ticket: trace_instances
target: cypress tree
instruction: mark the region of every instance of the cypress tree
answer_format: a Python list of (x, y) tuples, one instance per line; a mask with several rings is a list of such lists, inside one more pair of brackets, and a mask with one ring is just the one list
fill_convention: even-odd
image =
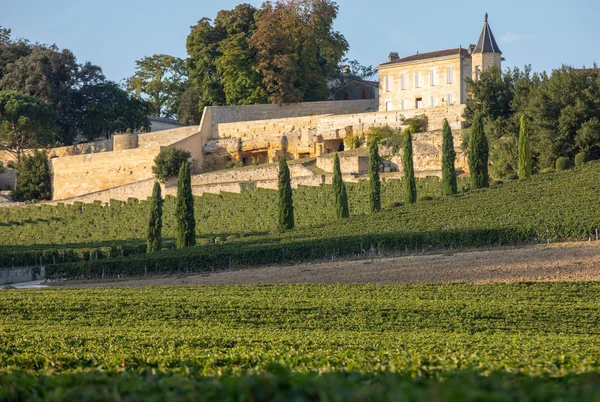
[(520, 179), (529, 178), (532, 174), (532, 159), (530, 146), (529, 141), (529, 133), (527, 129), (526, 124), (525, 116), (522, 114), (520, 121), (520, 131), (518, 145), (518, 153), (519, 157), (518, 166), (518, 174)]
[(416, 202), (417, 196), (416, 182), (414, 172), (412, 142), (412, 132), (410, 128), (407, 128), (404, 133), (404, 149), (402, 161), (403, 163), (405, 202), (407, 204), (412, 204)]
[(290, 230), (294, 228), (294, 218), (292, 194), (290, 172), (285, 157), (281, 156), (279, 162), (278, 187), (278, 212), (279, 217), (278, 221), (280, 230)]
[(336, 211), (336, 215), (338, 219), (343, 218), (348, 218), (349, 216), (348, 198), (347, 197), (346, 187), (343, 181), (341, 171), (339, 157), (337, 153), (334, 156), (333, 179), (333, 187)]
[(446, 118), (444, 119), (443, 130), (442, 155), (442, 191), (444, 196), (449, 196), (457, 193), (457, 181), (455, 167), (455, 162), (456, 154), (454, 148), (453, 138), (450, 126)]
[(176, 208), (177, 230), (177, 237), (176, 242), (177, 248), (189, 247), (195, 245), (195, 228), (194, 207), (194, 203), (191, 186), (190, 165), (185, 161), (180, 168), (178, 179), (177, 200)]
[(476, 113), (474, 117), (470, 136), (468, 156), (472, 187), (475, 189), (489, 187), (488, 166), (488, 156), (489, 152), (487, 139), (484, 130), (483, 119), (480, 113)]
[(369, 144), (369, 165), (370, 187), (370, 202), (371, 212), (376, 212), (380, 211), (381, 207), (381, 200), (380, 187), (381, 187), (379, 171), (380, 162), (380, 158), (378, 152), (378, 144), (376, 140), (372, 140)]
[(149, 253), (157, 251), (160, 251), (162, 244), (162, 238), (161, 234), (162, 228), (162, 212), (163, 200), (161, 194), (161, 188), (159, 183), (155, 182), (152, 195), (150, 202), (149, 218), (148, 223), (146, 239), (147, 241), (147, 252)]

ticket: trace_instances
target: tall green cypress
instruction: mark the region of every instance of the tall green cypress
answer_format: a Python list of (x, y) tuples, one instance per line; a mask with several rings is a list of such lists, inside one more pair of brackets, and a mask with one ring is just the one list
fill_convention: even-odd
[(147, 241), (147, 252), (149, 253), (157, 251), (160, 251), (162, 244), (162, 213), (163, 201), (161, 193), (160, 182), (155, 182), (152, 195), (150, 202), (149, 216), (146, 239)]
[(177, 230), (177, 237), (176, 242), (177, 248), (181, 248), (194, 246), (196, 242), (194, 207), (194, 202), (192, 193), (191, 182), (190, 167), (188, 163), (184, 162), (180, 168), (178, 179), (177, 199), (176, 208)]
[(294, 216), (292, 194), (291, 181), (290, 172), (285, 157), (281, 156), (279, 162), (278, 187), (278, 222), (280, 230), (290, 230), (294, 228)]
[(518, 166), (518, 174), (520, 179), (529, 178), (532, 174), (532, 159), (530, 146), (529, 141), (529, 133), (527, 129), (526, 124), (525, 116), (522, 114), (520, 121), (520, 129), (518, 145), (518, 153), (519, 157)]
[(444, 196), (449, 196), (457, 193), (457, 180), (455, 168), (455, 164), (456, 154), (454, 148), (453, 137), (451, 129), (447, 119), (444, 119), (443, 130), (442, 155), (442, 191)]
[(380, 211), (381, 207), (381, 193), (380, 189), (381, 187), (379, 171), (380, 161), (378, 150), (378, 143), (375, 139), (369, 142), (369, 160), (370, 192), (370, 204), (371, 212), (376, 212)]
[(334, 195), (335, 203), (336, 215), (338, 219), (343, 218), (348, 218), (349, 216), (348, 198), (347, 197), (346, 187), (343, 181), (342, 176), (339, 157), (337, 153), (334, 156), (333, 177), (332, 184)]
[(407, 204), (412, 204), (416, 202), (417, 196), (416, 182), (414, 174), (412, 139), (412, 130), (408, 127), (404, 132), (404, 149), (402, 161), (403, 163), (405, 202)]
[(484, 130), (483, 119), (481, 113), (476, 113), (474, 117), (470, 136), (468, 156), (472, 187), (475, 189), (489, 187), (488, 164), (488, 160), (489, 152), (487, 139)]

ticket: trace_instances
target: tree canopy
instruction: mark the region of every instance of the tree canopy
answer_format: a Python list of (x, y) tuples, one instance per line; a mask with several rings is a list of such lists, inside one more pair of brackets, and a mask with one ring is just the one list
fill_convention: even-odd
[(183, 60), (179, 58), (164, 54), (156, 54), (136, 61), (136, 70), (133, 76), (127, 79), (127, 88), (129, 92), (138, 98), (146, 99), (150, 105), (150, 112), (155, 116), (171, 118), (175, 118), (177, 115), (181, 98), (185, 88), (184, 85), (187, 79), (187, 70)]
[(330, 0), (277, 0), (266, 2), (258, 9), (249, 4), (240, 4), (232, 10), (221, 10), (213, 21), (205, 17), (193, 26), (187, 40), (188, 61), (190, 82), (201, 95), (200, 108), (209, 105), (236, 105), (260, 103), (288, 103), (306, 101), (327, 100), (330, 94), (329, 83), (350, 71), (368, 76), (372, 75), (372, 68), (360, 66), (357, 62), (343, 59), (349, 45), (343, 36), (332, 28), (339, 9), (337, 4)]
[(129, 128), (133, 130), (148, 125), (147, 115), (148, 111), (144, 104), (139, 101), (133, 102), (127, 94), (116, 84), (106, 79), (100, 67), (88, 62), (78, 63), (73, 53), (67, 49), (60, 49), (55, 45), (33, 44), (24, 39), (13, 40), (9, 29), (0, 27), (0, 91), (11, 90), (38, 98), (51, 107), (55, 115), (56, 139), (63, 144), (71, 144), (77, 135), (81, 134), (87, 138), (92, 139), (101, 134), (108, 134), (107, 130)]

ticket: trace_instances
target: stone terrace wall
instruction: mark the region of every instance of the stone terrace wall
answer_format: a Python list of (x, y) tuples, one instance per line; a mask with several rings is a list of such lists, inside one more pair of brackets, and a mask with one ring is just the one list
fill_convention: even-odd
[[(227, 170), (210, 173), (206, 173), (192, 176), (192, 186), (222, 183), (273, 180), (277, 180), (278, 176), (278, 165), (273, 166), (257, 167)], [(301, 164), (289, 164), (290, 173), (292, 178), (299, 177), (307, 177), (314, 176), (313, 172)]]
[(53, 186), (53, 200), (69, 198), (135, 182), (153, 177), (151, 169), (155, 157), (160, 151), (160, 147), (150, 148), (134, 149), (112, 152), (56, 158), (51, 159), (51, 174)]
[(199, 131), (199, 127), (195, 125), (193, 126), (187, 126), (178, 128), (147, 133), (142, 134), (138, 134), (138, 148), (154, 148), (158, 146), (166, 146), (179, 141)]
[(215, 139), (221, 137), (219, 129), (219, 125), (225, 123), (241, 122), (298, 117), (302, 117), (314, 115), (335, 114), (360, 113), (371, 111), (376, 111), (378, 108), (378, 101), (374, 99), (367, 100), (339, 101), (307, 102), (293, 104), (275, 105), (271, 104), (221, 107), (210, 107), (211, 111), (211, 123), (212, 133), (211, 138)]
[[(342, 152), (339, 157), (340, 161), (340, 169), (343, 174), (364, 174), (368, 173), (369, 166), (368, 163), (369, 158), (366, 156), (360, 156), (356, 155), (350, 156), (345, 156)], [(325, 157), (317, 157), (317, 167), (329, 173), (333, 172), (334, 157), (325, 156)]]

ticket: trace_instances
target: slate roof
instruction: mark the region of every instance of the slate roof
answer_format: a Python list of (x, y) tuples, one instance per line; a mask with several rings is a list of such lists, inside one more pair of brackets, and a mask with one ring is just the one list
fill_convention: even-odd
[(436, 58), (462, 54), (463, 55), (468, 55), (468, 49), (456, 48), (443, 50), (425, 53), (420, 53), (389, 62), (381, 64), (382, 66), (398, 64), (409, 62), (418, 61)]
[(485, 20), (483, 28), (476, 46), (473, 53), (502, 53), (498, 46), (490, 27), (488, 23), (488, 15), (486, 12), (485, 16)]

